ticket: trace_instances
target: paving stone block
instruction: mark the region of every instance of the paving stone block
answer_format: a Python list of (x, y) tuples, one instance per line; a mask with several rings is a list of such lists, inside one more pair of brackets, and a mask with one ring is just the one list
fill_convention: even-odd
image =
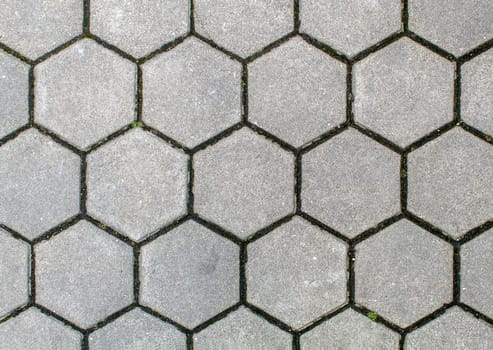
[(254, 61), (248, 68), (249, 120), (296, 147), (303, 145), (323, 133), (345, 121), (346, 97), (346, 66), (309, 44), (299, 37), (295, 37), (267, 54)]
[(0, 138), (20, 127), (28, 122), (28, 96), (29, 80), (28, 78), (29, 66), (16, 58), (0, 50), (0, 92), (0, 104), (2, 107), (0, 111), (0, 119), (2, 122), (0, 125)]
[(135, 109), (135, 86), (136, 69), (135, 65), (115, 53), (91, 40), (83, 39), (45, 61), (35, 67), (35, 83), (34, 87), (35, 101), (35, 121), (52, 130), (74, 145), (82, 149), (86, 148), (129, 123), (134, 119)]
[(314, 217), (351, 238), (385, 219), (398, 213), (400, 209), (400, 189), (399, 170), (400, 164), (399, 155), (353, 129), (349, 129), (323, 143), (303, 156), (302, 165), (302, 209)]
[(29, 239), (33, 239), (79, 212), (79, 186), (80, 160), (78, 156), (34, 129), (29, 129), (5, 144), (0, 149), (0, 196), (0, 222), (19, 232)]
[(30, 308), (17, 316), (0, 325), (0, 350), (7, 350), (79, 350), (81, 346), (82, 335), (59, 321), (42, 313), (38, 310), (34, 308)]
[(321, 316), (344, 304), (346, 300), (347, 268), (346, 256), (347, 248), (343, 242), (298, 217), (294, 217), (291, 221), (282, 225), (248, 246), (248, 258), (246, 273), (248, 292), (247, 297), (248, 301), (294, 328), (300, 328)]
[(30, 248), (28, 244), (18, 239), (13, 238), (8, 232), (0, 229), (0, 301), (0, 319), (16, 308), (27, 303), (29, 296), (29, 276), (30, 254)]
[(452, 300), (453, 268), (453, 250), (452, 246), (419, 227), (406, 220), (401, 220), (366, 240), (356, 246), (355, 275), (355, 302), (361, 304), (401, 327), (406, 327)]
[(78, 325), (84, 329), (92, 326), (106, 317), (131, 303), (133, 299), (133, 256), (131, 247), (86, 221), (80, 221), (49, 240), (42, 242), (35, 247), (36, 302)]
[(240, 121), (241, 113), (241, 63), (232, 60), (226, 55), (195, 38), (189, 38), (172, 50), (159, 55), (143, 65), (143, 120), (168, 136), (184, 144), (189, 147), (193, 147), (205, 141), (231, 125)]
[(109, 324), (97, 330), (89, 336), (89, 345), (91, 350), (156, 350), (160, 349), (173, 350), (182, 350), (186, 349), (186, 337), (174, 327), (138, 309), (134, 309)]
[(348, 309), (325, 322), (301, 336), (301, 350), (308, 350), (332, 349), (357, 350), (365, 349), (369, 350), (395, 350), (399, 348), (399, 335), (381, 324), (373, 321), (361, 314), (350, 309)]
[(189, 26), (189, 2), (181, 0), (175, 0), (161, 1), (157, 0), (137, 1), (128, 0), (124, 1), (114, 0), (91, 0), (90, 5), (90, 11), (91, 15), (90, 24), (91, 33), (99, 36), (126, 52), (136, 57), (141, 57), (182, 35), (187, 33)]
[(300, 30), (331, 46), (332, 48), (349, 56), (353, 56), (359, 52), (373, 45), (401, 29), (401, 2), (397, 0), (366, 1), (356, 0), (343, 1), (335, 0), (326, 0), (322, 1), (312, 0), (300, 0), (300, 14), (301, 26)]
[(419, 35), (457, 56), (463, 54), (493, 37), (493, 2), (486, 0), (467, 1), (457, 0), (409, 0), (409, 29)]
[(194, 177), (195, 211), (200, 215), (231, 231), (241, 238), (246, 238), (258, 230), (293, 212), (294, 208), (294, 156), (272, 142), (248, 129), (244, 128), (226, 138), (198, 153), (194, 157)]
[(239, 247), (208, 229), (192, 221), (188, 221), (142, 248), (140, 269), (141, 283), (140, 302), (187, 327), (192, 328), (204, 322), (239, 301)]
[(460, 264), (461, 262), (461, 301), (492, 318), (493, 318), (493, 253), (493, 228), (462, 246)]
[(31, 59), (35, 59), (76, 36), (82, 32), (83, 6), (82, 0), (66, 0), (62, 1), (42, 0), (33, 1), (17, 0), (9, 0), (3, 2), (0, 11), (0, 16), (2, 20), (0, 24), (0, 38), (2, 43), (21, 53)]
[(214, 41), (219, 45), (241, 56), (245, 57), (250, 55), (292, 31), (293, 27), (293, 13), (294, 9), (293, 2), (289, 0), (250, 0), (246, 1), (216, 0), (194, 0), (195, 27), (196, 31), (205, 37)]
[(478, 319), (455, 306), (446, 311), (443, 315), (420, 328), (417, 329), (405, 337), (404, 350), (417, 350), (428, 349), (447, 350), (451, 349), (458, 350), (472, 350), (470, 349), (485, 350), (490, 349), (493, 345), (493, 327), (483, 321)]
[(354, 65), (353, 75), (354, 113), (356, 122), (378, 133), (402, 147), (406, 146), (453, 119), (454, 95), (454, 64), (407, 38), (402, 38)]
[(181, 150), (174, 148), (169, 144), (154, 135), (139, 128), (135, 128), (104, 145), (88, 156), (87, 175), (87, 208), (89, 214), (108, 224), (133, 240), (139, 240), (178, 218), (186, 213), (187, 187), (188, 178), (187, 171), (187, 157)]
[(292, 341), (290, 334), (269, 323), (245, 308), (242, 307), (198, 333), (194, 336), (194, 349), (199, 350), (228, 350), (232, 349), (239, 350), (265, 349), (266, 350), (283, 350), (290, 349)]
[(455, 128), (428, 143), (415, 151), (410, 153), (408, 157), (408, 209), (418, 216), (442, 229), (453, 238), (458, 238), (468, 230), (473, 228), (492, 218), (493, 208), (493, 187), (491, 183), (493, 176), (493, 148), (489, 144), (465, 131), (459, 128)]
[(493, 48), (470, 61), (461, 66), (461, 119), (470, 124), (483, 132), (493, 136), (493, 116), (492, 114), (493, 108)]

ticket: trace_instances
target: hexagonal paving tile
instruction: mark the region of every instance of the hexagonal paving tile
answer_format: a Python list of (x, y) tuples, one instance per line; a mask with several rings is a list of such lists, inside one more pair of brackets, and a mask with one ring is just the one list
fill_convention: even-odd
[(402, 327), (407, 326), (437, 309), (452, 299), (453, 261), (453, 251), (452, 246), (406, 220), (401, 220), (359, 244), (356, 248), (355, 273), (355, 301), (374, 311), (378, 314)]
[(301, 336), (301, 349), (306, 350), (335, 349), (353, 350), (370, 349), (393, 350), (398, 349), (400, 335), (380, 324), (372, 321), (359, 313), (349, 309), (332, 318)]
[(491, 113), (493, 109), (493, 76), (492, 72), (493, 60), (493, 49), (491, 49), (470, 61), (461, 66), (461, 117), (465, 122), (470, 124), (480, 130), (493, 136), (493, 119)]
[(109, 324), (91, 334), (89, 338), (89, 345), (91, 350), (106, 350), (110, 349), (127, 350), (161, 349), (178, 350), (186, 349), (186, 337), (174, 327), (138, 309), (134, 309)]
[(289, 333), (285, 332), (254, 314), (246, 308), (242, 307), (198, 333), (194, 336), (194, 349), (199, 350), (219, 349), (223, 350), (230, 349), (240, 350), (263, 349), (282, 350), (291, 348), (292, 339)]
[(356, 122), (368, 127), (402, 147), (406, 146), (453, 119), (454, 93), (454, 64), (407, 38), (403, 38), (355, 64), (353, 74), (354, 113)]
[(28, 122), (28, 91), (29, 83), (28, 78), (29, 66), (16, 58), (0, 50), (0, 91), (3, 91), (0, 95), (0, 104), (2, 108), (0, 111), (0, 119), (2, 122), (0, 125), (0, 138), (1, 138)]
[(491, 292), (493, 289), (493, 255), (490, 253), (493, 252), (493, 228), (480, 236), (462, 246), (461, 251), (461, 269), (460, 273), (461, 277), (461, 301), (492, 318), (493, 318), (493, 295)]
[(409, 0), (409, 29), (431, 41), (440, 47), (450, 52), (455, 55), (461, 55), (493, 37), (493, 26), (491, 25), (493, 13), (493, 3), (488, 0), (477, 0), (472, 2), (459, 0)]
[(288, 0), (255, 0), (251, 1), (209, 0), (194, 0), (195, 28), (198, 33), (241, 56), (248, 56), (268, 45), (293, 30), (293, 2)]
[(80, 158), (76, 155), (34, 129), (30, 129), (0, 147), (0, 164), (9, 164), (0, 168), (0, 222), (19, 232), (29, 239), (33, 239), (49, 229), (76, 214), (79, 210), (79, 186)]
[(34, 59), (44, 54), (74, 37), (82, 32), (83, 6), (81, 0), (66, 0), (62, 1), (42, 0), (32, 1), (28, 2), (23, 0), (10, 0), (3, 2), (0, 12), (0, 16), (2, 20), (0, 24), (0, 36), (2, 43), (20, 52), (29, 58)]
[(473, 349), (484, 350), (490, 349), (493, 343), (493, 327), (485, 322), (475, 318), (458, 307), (453, 307), (445, 312), (445, 314), (434, 320), (424, 326), (417, 329), (406, 336), (404, 347), (405, 350), (415, 350), (428, 349), (447, 350), (451, 349), (458, 350), (469, 350)]
[(493, 187), (490, 182), (493, 177), (493, 147), (480, 139), (459, 128), (455, 128), (413, 152), (408, 155), (408, 209), (417, 215), (442, 229), (451, 236), (456, 238), (473, 228), (492, 218), (493, 208)]
[(134, 118), (135, 81), (136, 69), (135, 65), (93, 41), (88, 39), (84, 39), (48, 59), (35, 67), (35, 83), (34, 87), (35, 103), (35, 120), (40, 124), (54, 131), (71, 143), (80, 148), (86, 148), (111, 133), (131, 122)]
[(295, 146), (299, 146), (315, 138), (325, 131), (345, 121), (346, 93), (346, 66), (307, 43), (299, 37), (295, 37), (286, 43), (254, 61), (248, 68), (249, 120)]
[(2, 342), (0, 345), (0, 349), (5, 350), (30, 350), (34, 349), (41, 350), (79, 350), (81, 346), (82, 335), (76, 331), (66, 326), (61, 322), (40, 312), (40, 311), (34, 308), (30, 308), (17, 316), (8, 320), (7, 322), (0, 324), (0, 338)]
[(89, 223), (82, 220), (49, 240), (42, 242), (35, 247), (36, 302), (84, 328), (92, 326), (97, 322), (131, 303), (133, 299), (133, 255), (131, 247)]
[(400, 160), (398, 155), (376, 142), (353, 129), (349, 129), (338, 135), (304, 155), (302, 163), (302, 209), (309, 214), (351, 238), (400, 211), (400, 181), (399, 176)]
[(148, 0), (143, 2), (111, 0), (90, 0), (90, 13), (91, 17), (90, 24), (91, 33), (99, 36), (123, 50), (136, 57), (140, 57), (168, 42), (173, 40), (179, 36), (186, 34), (189, 24), (189, 5), (187, 1), (177, 0), (166, 1)]
[(143, 65), (143, 120), (148, 124), (160, 130), (165, 134), (189, 147), (193, 147), (218, 133), (224, 129), (240, 120), (241, 112), (241, 63), (232, 60), (226, 55), (195, 38), (189, 38), (172, 50), (159, 55)]
[(358, 0), (347, 0), (342, 2), (338, 0), (326, 0), (322, 1), (312, 0), (302, 0), (300, 4), (301, 31), (313, 36), (317, 39), (324, 42), (333, 48), (347, 55), (352, 56), (376, 43), (401, 29), (401, 2), (397, 0), (364, 1)]
[(238, 246), (195, 222), (188, 221), (142, 248), (140, 269), (141, 283), (140, 302), (187, 327), (193, 328), (239, 301), (239, 250)]
[(186, 213), (187, 187), (187, 157), (181, 150), (174, 148), (154, 135), (139, 128), (135, 128), (98, 149), (93, 153), (89, 153), (87, 168), (87, 209), (89, 214), (108, 224), (134, 240), (140, 240), (148, 234), (171, 222)]
[(301, 218), (295, 217), (290, 221), (248, 246), (248, 260), (246, 270), (246, 274), (248, 289), (248, 301), (295, 328), (299, 328), (341, 305), (346, 302), (347, 265), (346, 258), (347, 248), (344, 243)]
[(28, 244), (20, 240), (14, 238), (4, 230), (0, 229), (0, 301), (0, 319), (8, 313), (27, 302), (29, 297), (29, 270), (30, 248)]
[(226, 138), (198, 153), (194, 157), (194, 179), (195, 209), (198, 214), (228, 229), (241, 238), (245, 238), (262, 228), (291, 213), (294, 209), (294, 156), (263, 137), (244, 127)]

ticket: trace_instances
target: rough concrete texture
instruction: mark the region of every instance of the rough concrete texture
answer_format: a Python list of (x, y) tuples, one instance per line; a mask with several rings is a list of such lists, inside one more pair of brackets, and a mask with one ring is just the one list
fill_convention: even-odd
[(69, 142), (82, 149), (87, 147), (134, 120), (134, 104), (136, 67), (130, 62), (104, 47), (89, 39), (83, 39), (35, 67), (35, 120), (42, 125), (58, 133)]
[(174, 327), (146, 313), (139, 309), (133, 309), (109, 324), (91, 334), (89, 338), (90, 349), (95, 350), (107, 350), (111, 349), (120, 350), (143, 350), (147, 349), (152, 350), (164, 349), (169, 350), (181, 350), (186, 348), (186, 339), (184, 334), (180, 332)]
[(192, 221), (188, 221), (142, 248), (140, 269), (141, 279), (141, 289), (140, 302), (145, 305), (157, 310), (164, 315), (190, 328), (194, 327), (207, 320), (237, 302), (239, 298), (239, 278), (238, 274), (239, 264), (239, 249), (236, 245), (206, 228)]
[(141, 57), (180, 36), (186, 34), (189, 28), (189, 5), (187, 1), (175, 0), (161, 1), (157, 0), (137, 1), (128, 0), (124, 1), (112, 0), (92, 0), (90, 4), (91, 18), (91, 31), (105, 40), (136, 57)]
[(230, 51), (244, 57), (250, 55), (292, 31), (293, 27), (293, 2), (289, 0), (255, 0), (241, 1), (219, 0), (198, 0), (194, 2), (195, 22), (195, 28), (198, 33)]
[(248, 68), (249, 87), (248, 91), (250, 120), (254, 123), (296, 147), (303, 145), (323, 133), (345, 121), (346, 75), (346, 66), (314, 47), (310, 45), (297, 36), (253, 62)]
[(31, 129), (22, 133), (0, 148), (0, 184), (0, 222), (17, 231), (29, 239), (33, 239), (72, 216), (77, 214), (79, 210), (79, 183), (80, 161), (79, 157), (36, 130)]
[(459, 128), (455, 128), (408, 155), (408, 208), (412, 212), (442, 229), (448, 234), (455, 238), (459, 237), (467, 231), (481, 224), (490, 219), (493, 211), (493, 186), (491, 186), (493, 177), (493, 146)]
[(169, 144), (140, 128), (136, 128), (104, 145), (88, 156), (87, 163), (87, 209), (90, 214), (118, 230), (133, 240), (139, 240), (178, 218), (186, 213), (187, 187), (188, 178), (187, 171), (187, 157), (181, 150), (174, 148)]
[(400, 326), (404, 328), (452, 300), (453, 247), (405, 219), (390, 226), (356, 246), (355, 273), (355, 301)]
[(346, 258), (347, 247), (343, 242), (298, 217), (291, 220), (248, 246), (248, 260), (246, 270), (246, 276), (248, 288), (248, 301), (285, 322), (294, 328), (299, 328), (342, 305), (346, 300), (347, 263)]
[(301, 349), (306, 350), (335, 349), (354, 350), (366, 349), (371, 350), (391, 350), (398, 349), (399, 343), (399, 334), (392, 331), (384, 326), (353, 310), (348, 309), (301, 336)]
[(355, 64), (353, 72), (353, 91), (355, 98), (353, 109), (356, 122), (380, 134), (401, 147), (406, 146), (453, 119), (454, 79), (454, 64), (407, 38), (403, 38)]
[(131, 303), (133, 299), (133, 284), (132, 280), (133, 268), (132, 248), (86, 221), (81, 221), (52, 238), (39, 244), (35, 247), (36, 261), (36, 302), (54, 311), (83, 328), (89, 328), (99, 321)]
[(242, 306), (241, 308), (229, 314), (223, 319), (205, 329), (194, 336), (194, 349), (201, 350), (207, 350), (211, 349), (220, 350), (227, 350), (231, 349), (240, 350), (263, 349), (274, 350), (281, 350), (288, 349), (292, 342), (290, 334), (281, 330), (253, 313)]
[(383, 220), (399, 212), (399, 156), (371, 139), (350, 128), (307, 153), (303, 157), (302, 169), (303, 173), (302, 181), (302, 209), (319, 220), (349, 237), (353, 237)]
[(194, 157), (195, 176), (194, 181), (195, 209), (198, 214), (231, 231), (241, 238), (245, 238), (262, 228), (291, 213), (294, 208), (294, 156), (281, 148), (271, 141), (247, 129), (243, 128), (226, 138), (198, 153)]
[(233, 124), (240, 121), (241, 113), (241, 83), (241, 64), (232, 60), (227, 56), (195, 38), (189, 38), (172, 50), (161, 54), (143, 65), (143, 84), (144, 88), (143, 115), (143, 121), (176, 140), (191, 148), (212, 137)]

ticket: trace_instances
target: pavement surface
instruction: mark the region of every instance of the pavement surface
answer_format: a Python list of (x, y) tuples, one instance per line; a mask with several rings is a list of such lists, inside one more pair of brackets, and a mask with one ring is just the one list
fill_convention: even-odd
[(452, 350), (489, 350), (493, 348), (493, 8), (492, 0), (145, 0), (4, 0), (0, 4), (0, 350)]

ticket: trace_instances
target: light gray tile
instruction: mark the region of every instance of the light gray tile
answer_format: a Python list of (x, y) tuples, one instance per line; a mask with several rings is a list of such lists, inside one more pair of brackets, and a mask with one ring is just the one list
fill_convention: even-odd
[(0, 34), (1, 42), (15, 50), (19, 51), (29, 58), (34, 59), (44, 54), (76, 36), (82, 32), (83, 4), (83, 0), (66, 0), (62, 1), (42, 0), (33, 1), (17, 0), (9, 0), (3, 2), (0, 11), (0, 17), (3, 19), (0, 23)]
[(42, 313), (38, 310), (34, 308), (30, 308), (17, 316), (0, 325), (0, 350), (79, 350), (81, 345), (82, 335), (76, 331), (66, 326), (59, 321)]
[(36, 302), (65, 318), (84, 328), (90, 327), (99, 321), (131, 303), (133, 299), (133, 256), (131, 247), (86, 221), (80, 221), (49, 240), (35, 246)]
[(35, 101), (35, 120), (42, 125), (52, 130), (74, 145), (80, 148), (86, 148), (132, 121), (135, 113), (134, 108), (136, 67), (129, 61), (89, 39), (83, 39), (40, 64), (35, 67), (35, 83), (34, 87)]
[(194, 0), (195, 28), (198, 33), (214, 41), (219, 45), (243, 57), (248, 56), (268, 45), (293, 30), (293, 2), (289, 0), (251, 0), (247, 1), (229, 0)]
[(28, 244), (18, 239), (13, 238), (10, 234), (0, 228), (0, 301), (0, 318), (1, 318), (18, 307), (27, 303), (29, 296), (29, 279), (30, 257), (30, 248)]
[(241, 63), (232, 60), (226, 55), (195, 38), (189, 38), (172, 50), (161, 54), (143, 65), (143, 120), (148, 124), (158, 129), (165, 134), (189, 147), (193, 147), (218, 133), (229, 126), (240, 121), (241, 111)]
[(248, 68), (249, 120), (296, 147), (300, 146), (341, 123), (346, 120), (346, 66), (309, 44), (298, 36), (256, 60)]
[(28, 91), (29, 83), (28, 78), (29, 66), (16, 58), (1, 51), (0, 52), (0, 92), (0, 104), (2, 107), (0, 110), (0, 138), (20, 127), (28, 122)]
[(486, 0), (467, 1), (457, 0), (409, 0), (409, 29), (421, 36), (455, 55), (461, 55), (493, 37), (493, 2)]
[(456, 238), (462, 235), (468, 230), (473, 228), (492, 218), (493, 208), (493, 148), (489, 144), (459, 128), (455, 128), (408, 155), (408, 207), (410, 211), (442, 229), (451, 236)]
[(249, 302), (255, 305), (294, 328), (300, 328), (345, 303), (346, 299), (347, 269), (346, 254), (348, 249), (344, 243), (301, 218), (295, 217), (290, 221), (284, 224), (248, 246), (248, 260), (246, 270), (246, 274), (248, 290), (247, 298)]
[(254, 349), (271, 350), (286, 350), (291, 348), (292, 341), (290, 334), (285, 332), (256, 315), (244, 307), (242, 307), (217, 322), (208, 327), (194, 336), (194, 349), (199, 350), (228, 350), (232, 349), (239, 350), (250, 350)]
[(239, 250), (238, 246), (195, 222), (188, 221), (142, 248), (140, 269), (141, 283), (140, 302), (187, 327), (192, 328), (202, 323), (239, 301)]
[(461, 301), (492, 318), (493, 318), (493, 284), (493, 229), (489, 230), (480, 236), (462, 246), (460, 262), (461, 264)]
[(401, 29), (401, 2), (397, 0), (363, 1), (359, 0), (348, 0), (344, 1), (334, 0), (319, 1), (315, 0), (300, 0), (300, 7), (301, 31), (306, 33), (327, 44), (336, 50), (350, 56), (354, 55), (380, 41)]
[(370, 350), (395, 350), (399, 349), (399, 335), (381, 324), (373, 321), (361, 314), (350, 309), (348, 309), (325, 322), (301, 336), (301, 350), (308, 350), (332, 349), (349, 350), (359, 350), (363, 349)]
[(469, 350), (473, 349), (482, 350), (489, 350), (493, 345), (493, 327), (485, 322), (475, 318), (458, 307), (454, 306), (448, 310), (445, 314), (407, 335), (404, 345), (404, 350), (417, 350), (428, 349), (447, 350), (451, 349), (458, 350)]
[(399, 174), (400, 160), (398, 155), (371, 139), (352, 129), (348, 129), (304, 155), (302, 163), (302, 209), (309, 214), (345, 235), (351, 238), (385, 219), (398, 213), (400, 209), (400, 185)]
[(182, 35), (187, 33), (189, 26), (189, 2), (182, 0), (170, 0), (164, 1), (156, 0), (136, 1), (128, 0), (124, 1), (114, 0), (91, 0), (90, 5), (91, 17), (90, 24), (91, 33), (97, 35), (126, 52), (136, 57), (141, 57)]
[(485, 133), (493, 136), (493, 48), (486, 52), (466, 63), (461, 68), (461, 117), (465, 122), (470, 124)]
[(157, 137), (139, 128), (135, 128), (104, 145), (88, 156), (87, 175), (87, 205), (88, 213), (113, 227), (134, 240), (139, 240), (186, 213), (187, 187), (187, 156), (180, 150), (173, 147)]
[(200, 215), (231, 231), (241, 238), (245, 238), (262, 228), (290, 213), (294, 210), (294, 156), (272, 142), (248, 129), (243, 128), (212, 146), (194, 155), (194, 180), (195, 210)]
[(79, 210), (79, 184), (80, 160), (78, 156), (35, 130), (29, 129), (4, 145), (0, 149), (0, 212), (0, 222), (19, 232), (29, 239), (33, 239), (49, 229), (76, 214)]
[(403, 38), (355, 64), (353, 74), (354, 113), (356, 122), (378, 133), (402, 147), (406, 146), (453, 119), (454, 95), (454, 64), (407, 38)]
[(91, 350), (156, 350), (160, 349), (173, 350), (186, 350), (186, 337), (174, 327), (138, 309), (134, 309), (109, 324), (91, 334), (89, 338), (89, 345)]
[(355, 275), (355, 302), (361, 304), (401, 327), (406, 327), (452, 300), (453, 268), (453, 247), (428, 232), (406, 220), (401, 220), (366, 240), (356, 246)]

